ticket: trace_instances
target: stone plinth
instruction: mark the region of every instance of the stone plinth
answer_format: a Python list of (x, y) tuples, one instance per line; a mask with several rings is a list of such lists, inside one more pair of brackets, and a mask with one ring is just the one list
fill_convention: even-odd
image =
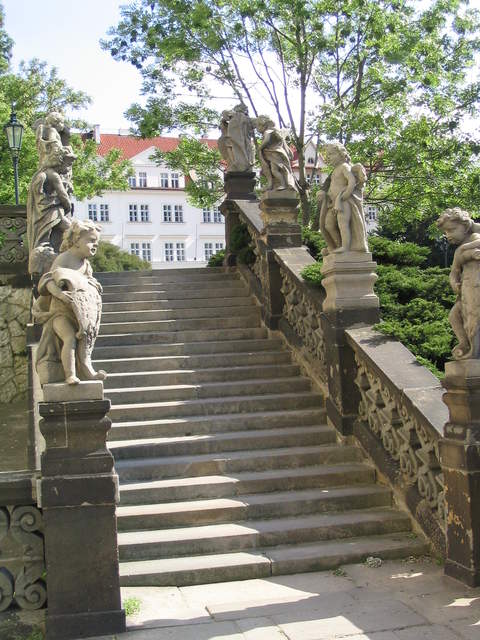
[(327, 312), (332, 311), (360, 309), (379, 309), (379, 300), (374, 291), (374, 285), (377, 279), (376, 271), (376, 264), (372, 259), (371, 253), (357, 252), (352, 251), (343, 253), (332, 253), (324, 257), (322, 269), (323, 278), (322, 284), (326, 292), (326, 298), (323, 304), (323, 310)]
[(42, 389), (43, 393), (43, 398), (45, 402), (64, 402), (90, 400), (103, 400), (103, 381), (83, 381), (77, 384), (73, 385), (65, 383), (50, 383), (43, 385)]
[(464, 360), (447, 363), (445, 369), (446, 376), (442, 384), (446, 390), (443, 399), (448, 406), (450, 420), (445, 424), (444, 437), (440, 442), (440, 456), (445, 483), (447, 554), (445, 573), (473, 587), (480, 585), (480, 362), (476, 360)]
[(264, 191), (260, 201), (260, 206), (262, 219), (266, 228), (274, 228), (279, 225), (298, 225), (299, 204), (298, 193), (292, 189), (284, 189), (286, 190)]
[[(117, 535), (115, 508), (118, 498), (118, 478), (114, 471), (112, 456), (106, 447), (106, 436), (111, 424), (106, 415), (110, 407), (109, 400), (80, 400), (72, 401), (43, 402), (39, 404), (40, 428), (46, 442), (46, 447), (41, 460), (40, 502), (43, 510), (48, 597), (47, 628), (47, 640), (59, 640), (117, 633), (125, 630), (125, 615), (121, 607), (119, 579)], [(52, 390), (57, 393), (63, 393), (58, 389)]]
[(224, 188), (227, 199), (236, 200), (258, 200), (255, 192), (256, 178), (255, 172), (227, 172), (224, 177)]

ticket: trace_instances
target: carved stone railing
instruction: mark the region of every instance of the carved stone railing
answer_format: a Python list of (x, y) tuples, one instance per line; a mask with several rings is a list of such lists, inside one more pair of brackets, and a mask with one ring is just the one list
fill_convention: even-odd
[(4, 611), (14, 604), (24, 610), (35, 610), (44, 607), (47, 600), (42, 513), (37, 507), (34, 496), (35, 478), (30, 472), (1, 472), (0, 477), (0, 611)]
[(26, 208), (23, 206), (6, 206), (4, 205), (0, 207), (0, 274), (12, 274), (25, 276), (27, 274), (28, 250), (24, 240), (26, 236), (27, 226), (27, 221)]
[(445, 553), (445, 505), (444, 482), (439, 453), (439, 443), (442, 438), (443, 427), (448, 418), (448, 411), (442, 400), (443, 390), (437, 378), (417, 362), (414, 357), (402, 344), (369, 328), (346, 330), (348, 342), (354, 351), (357, 370), (355, 381), (361, 396), (358, 408), (358, 417), (354, 424), (353, 433), (384, 476), (388, 478), (399, 500), (403, 502), (442, 555)]

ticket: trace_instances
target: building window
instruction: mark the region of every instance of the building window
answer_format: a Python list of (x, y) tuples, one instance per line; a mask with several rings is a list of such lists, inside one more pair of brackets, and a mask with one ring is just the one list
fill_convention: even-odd
[(185, 244), (183, 243), (176, 243), (176, 257), (177, 261), (185, 261)]
[(174, 247), (173, 243), (165, 243), (164, 247), (165, 251), (165, 261), (170, 262), (174, 260)]
[(150, 222), (149, 209), (149, 205), (147, 204), (141, 204), (140, 207), (140, 218), (141, 222)]
[(321, 177), (318, 173), (313, 176), (313, 183), (316, 185), (320, 185), (321, 183)]
[(307, 162), (307, 164), (312, 164), (312, 166), (315, 162), (314, 157), (308, 157)]
[(136, 177), (134, 174), (133, 176), (129, 176), (128, 180), (130, 188), (135, 188), (136, 186)]
[(168, 173), (161, 173), (160, 176), (160, 184), (161, 188), (168, 188), (169, 184), (169, 178)]
[(214, 207), (213, 212), (213, 222), (216, 223), (223, 223), (223, 217), (218, 207)]
[(151, 262), (152, 258), (151, 247), (151, 243), (149, 242), (142, 242), (142, 258), (144, 261)]
[(138, 186), (141, 187), (147, 187), (147, 173), (145, 172), (139, 172), (138, 175)]
[(163, 222), (172, 222), (172, 206), (170, 205), (163, 205)]
[(136, 204), (130, 204), (129, 207), (129, 221), (132, 222), (137, 222), (138, 220), (138, 208)]
[(174, 218), (175, 222), (180, 223), (184, 222), (183, 221), (183, 206), (181, 205), (175, 205), (174, 208)]
[(103, 222), (109, 222), (109, 205), (107, 204), (100, 204), (100, 221)]
[(222, 242), (217, 242), (219, 243), (215, 243), (215, 253), (224, 249), (224, 243)]
[(366, 219), (370, 221), (375, 221), (377, 218), (377, 209), (375, 206), (371, 205), (367, 205), (366, 210)]
[(95, 204), (88, 204), (88, 216), (89, 220), (94, 221), (98, 221), (97, 214), (97, 205)]
[(211, 221), (211, 212), (208, 208), (204, 208), (203, 211), (203, 222), (206, 223), (210, 223)]
[(140, 257), (140, 244), (138, 243), (130, 243), (130, 254), (133, 255)]
[(172, 173), (171, 176), (171, 187), (174, 188), (178, 189), (179, 187), (179, 174), (177, 173)]
[(213, 243), (209, 242), (210, 243), (204, 243), (204, 257), (205, 261), (207, 261), (212, 257), (213, 253)]

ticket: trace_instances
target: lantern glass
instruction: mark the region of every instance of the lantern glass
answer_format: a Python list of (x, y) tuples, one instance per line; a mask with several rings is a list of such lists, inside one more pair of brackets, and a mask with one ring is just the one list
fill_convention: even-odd
[(17, 121), (16, 116), (13, 112), (10, 117), (10, 121), (5, 125), (4, 130), (7, 137), (8, 144), (10, 149), (12, 153), (18, 154), (20, 150), (22, 142), (23, 131), (24, 127), (21, 123)]

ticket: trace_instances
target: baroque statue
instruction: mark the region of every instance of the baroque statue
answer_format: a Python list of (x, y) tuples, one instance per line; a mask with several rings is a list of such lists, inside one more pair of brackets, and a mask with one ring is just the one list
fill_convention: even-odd
[(324, 146), (325, 158), (334, 168), (319, 192), (318, 203), (320, 214), (320, 230), (327, 244), (324, 254), (337, 253), (342, 253), (351, 251), (368, 252), (366, 226), (363, 208), (363, 189), (367, 178), (364, 167), (358, 163), (352, 165), (350, 157), (345, 147), (339, 143), (331, 143)]
[(52, 111), (44, 120), (36, 122), (36, 142), (39, 159), (39, 168), (33, 177), (29, 189), (27, 201), (27, 236), (29, 248), (29, 273), (40, 275), (49, 269), (59, 251), (63, 233), (70, 226), (72, 209), (71, 197), (73, 193), (72, 180), (72, 164), (76, 157), (69, 143), (71, 134), (65, 124), (62, 114)]
[(291, 165), (293, 154), (286, 140), (286, 134), (282, 131), (275, 127), (274, 121), (268, 116), (261, 115), (253, 120), (256, 129), (262, 134), (262, 140), (259, 149), (259, 157), (263, 174), (267, 181), (264, 191), (279, 191), (284, 190), (297, 191)]
[(220, 125), (221, 135), (218, 141), (218, 147), (223, 158), (227, 165), (227, 172), (252, 172), (255, 160), (255, 149), (253, 139), (253, 127), (251, 118), (248, 115), (248, 108), (243, 104), (238, 104), (231, 110), (223, 110)]
[(100, 227), (89, 220), (83, 221), (73, 220), (64, 233), (59, 255), (54, 260), (49, 271), (42, 276), (38, 285), (39, 296), (33, 305), (32, 312), (35, 321), (43, 326), (36, 357), (36, 368), (42, 385), (48, 383), (65, 381), (69, 384), (77, 384), (82, 380), (103, 380), (106, 376), (104, 371), (95, 371), (92, 366), (91, 357), (100, 324), (102, 304), (100, 283), (92, 276), (92, 270), (88, 258), (94, 256), (98, 247)]
[(452, 355), (455, 360), (472, 359), (480, 359), (480, 225), (472, 220), (469, 213), (458, 208), (446, 209), (437, 221), (437, 225), (445, 235), (450, 244), (457, 245), (449, 277), (451, 288), (458, 297), (449, 315), (449, 321), (458, 340), (458, 344), (453, 348)]

